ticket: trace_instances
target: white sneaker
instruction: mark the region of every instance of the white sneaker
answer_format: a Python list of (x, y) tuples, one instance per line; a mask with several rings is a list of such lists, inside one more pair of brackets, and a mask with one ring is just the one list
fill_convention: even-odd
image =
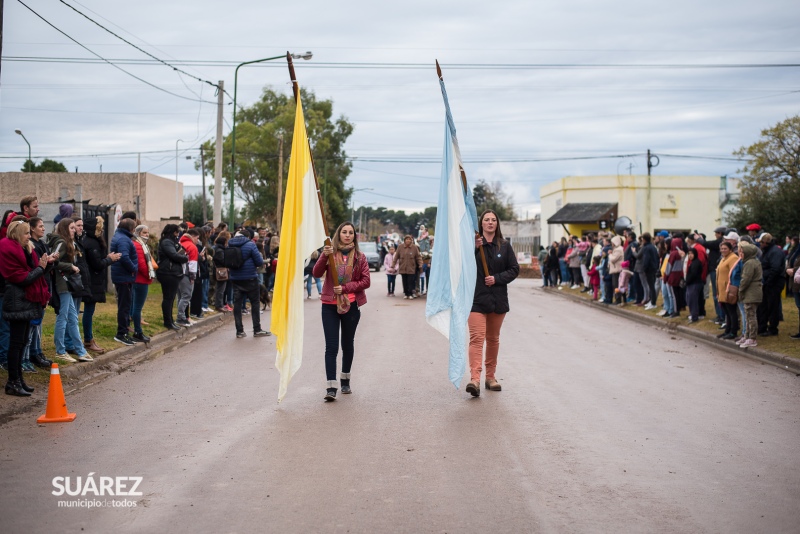
[(570, 286), (570, 289), (575, 289), (579, 288), (579, 285), (573, 284), (575, 285)]
[(662, 317), (666, 315), (667, 314), (667, 310), (662, 309), (661, 311), (657, 313), (657, 316)]
[(68, 354), (64, 353), (66, 354), (56, 354), (56, 358), (60, 359), (69, 363), (73, 363), (77, 362), (77, 360)]
[(558, 290), (562, 290), (563, 288), (563, 284), (558, 286)]
[(82, 362), (90, 362), (94, 361), (94, 360), (91, 355), (90, 355), (87, 353), (77, 358), (77, 361)]
[(209, 308), (205, 307), (201, 309), (203, 310), (202, 311), (206, 313), (213, 311)]
[(757, 347), (757, 341), (754, 339), (749, 339), (738, 345), (742, 348)]

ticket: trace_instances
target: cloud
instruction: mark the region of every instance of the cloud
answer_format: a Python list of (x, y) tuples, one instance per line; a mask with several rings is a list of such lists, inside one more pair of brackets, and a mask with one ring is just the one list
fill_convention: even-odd
[[(210, 0), (188, 3), (145, 0), (132, 4), (84, 0), (74, 6), (160, 57), (169, 59), (237, 62), (294, 51), (313, 50), (314, 60), (296, 62), (299, 83), (334, 101), (334, 111), (351, 119), (357, 128), (344, 148), (357, 159), (348, 185), (388, 196), (362, 197), (394, 209), (421, 209), (436, 198), (440, 163), (367, 162), (363, 160), (441, 158), (444, 111), (433, 65), (435, 57), (441, 61), (469, 179), (501, 177), (518, 205), (530, 212), (538, 201), (539, 186), (565, 175), (615, 174), (634, 162), (633, 172), (645, 172), (644, 152), (722, 157), (757, 140), (760, 130), (798, 112), (797, 69), (643, 68), (607, 68), (598, 65), (726, 64), (795, 62), (800, 36), (796, 30), (800, 4), (789, 1), (632, 2), (552, 1), (375, 3), (366, 1), (274, 3), (240, 0), (223, 9)], [(9, 61), (18, 56), (92, 57), (14, 2), (6, 3), (6, 24), (0, 105), (0, 170), (19, 170), (28, 148), (13, 130), (23, 129), (36, 157), (56, 155), (70, 168), (136, 171), (136, 156), (77, 157), (86, 154), (163, 151), (142, 156), (142, 169), (173, 177), (175, 140), (185, 139), (187, 149), (214, 135), (215, 106), (178, 99), (144, 85), (108, 65)], [(47, 19), (107, 58), (145, 58), (139, 53), (56, 2), (29, 4)], [(245, 106), (254, 102), (266, 84), (289, 93), (288, 75), (283, 61), (240, 69), (238, 100)], [(215, 99), (211, 88), (162, 66), (124, 65), (127, 70), (167, 90), (192, 98)], [(662, 157), (656, 174), (735, 174), (740, 165), (735, 162)], [(225, 80), (228, 91), (233, 92), (233, 66), (185, 66), (186, 70), (211, 81)], [(597, 68), (499, 69), (456, 68), (460, 64), (584, 64)], [(579, 156), (641, 154), (629, 159), (575, 160)], [(180, 175), (198, 175), (190, 161), (178, 160)], [(376, 63), (370, 67), (345, 69), (332, 64), (348, 62)], [(425, 64), (429, 68), (382, 68), (389, 64)], [(226, 106), (226, 134), (231, 120), (231, 106)], [(565, 158), (558, 162), (508, 161)]]

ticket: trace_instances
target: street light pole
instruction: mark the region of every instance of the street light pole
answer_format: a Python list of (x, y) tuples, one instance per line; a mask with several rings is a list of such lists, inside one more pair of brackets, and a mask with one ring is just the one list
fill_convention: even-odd
[(175, 175), (175, 212), (177, 217), (181, 219), (181, 215), (179, 211), (179, 203), (178, 172), (178, 159), (179, 161), (178, 152), (178, 143), (184, 141), (181, 139), (177, 139), (176, 142)]
[[(282, 55), (254, 60), (241, 63), (235, 68), (234, 95), (234, 108), (233, 112), (232, 137), (231, 161), (230, 184), (229, 183), (230, 194), (229, 231), (233, 232), (235, 224), (234, 205), (235, 168), (235, 153), (236, 131), (237, 98), (238, 88), (238, 71), (242, 66), (285, 58), (286, 54)], [(291, 54), (295, 58), (301, 58), (307, 60), (311, 59), (313, 54), (309, 51), (304, 54)]]
[(31, 146), (30, 144), (20, 129), (15, 129), (15, 133), (21, 136), (28, 146), (28, 153), (29, 151), (28, 161), (31, 161), (31, 165), (33, 162), (32, 163), (31, 152)]

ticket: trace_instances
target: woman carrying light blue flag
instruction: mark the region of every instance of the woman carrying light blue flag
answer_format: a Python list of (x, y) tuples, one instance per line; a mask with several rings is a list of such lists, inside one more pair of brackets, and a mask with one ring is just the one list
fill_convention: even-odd
[[(503, 238), (498, 215), (492, 210), (485, 210), (479, 218), (480, 236), (476, 236), (475, 249), (475, 259), (477, 266), (477, 275), (472, 308), (468, 318), (469, 334), (469, 359), (471, 379), (465, 389), (474, 397), (480, 396), (480, 382), (484, 360), (483, 354), (485, 345), (485, 386), (487, 390), (500, 391), (501, 387), (495, 376), (500, 340), (500, 331), (505, 315), (510, 309), (508, 299), (507, 285), (517, 278), (519, 271), (519, 266), (514, 252), (509, 242)], [(484, 271), (483, 254), (488, 274)]]

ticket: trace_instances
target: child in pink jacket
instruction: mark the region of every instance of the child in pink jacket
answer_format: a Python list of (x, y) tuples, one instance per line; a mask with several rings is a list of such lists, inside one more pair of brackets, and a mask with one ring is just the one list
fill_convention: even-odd
[(392, 267), (394, 260), (396, 250), (394, 244), (390, 242), (388, 246), (388, 252), (385, 257), (384, 262), (384, 266), (386, 271), (388, 283), (388, 291), (387, 296), (394, 297), (396, 277), (398, 272), (398, 267)]
[(621, 298), (620, 306), (625, 306), (630, 281), (633, 275), (629, 268), (630, 266), (630, 261), (623, 261), (621, 264), (622, 271), (621, 269), (619, 280), (619, 286), (616, 290), (617, 298)]

